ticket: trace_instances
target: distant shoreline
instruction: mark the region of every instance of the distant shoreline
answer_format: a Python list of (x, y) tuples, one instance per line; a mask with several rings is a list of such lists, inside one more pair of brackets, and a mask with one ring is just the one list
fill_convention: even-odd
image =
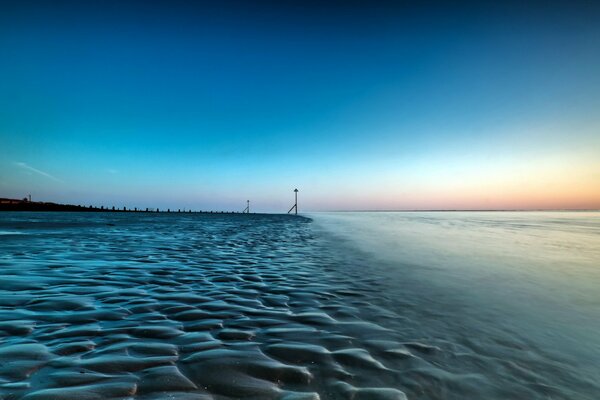
[(26, 211), (49, 212), (99, 212), (122, 213), (192, 213), (215, 214), (245, 214), (245, 213), (233, 211), (202, 211), (175, 209), (143, 208), (122, 208), (98, 206), (88, 206), (65, 204), (61, 204), (49, 202), (34, 202), (26, 200), (10, 199), (0, 198), (0, 211)]

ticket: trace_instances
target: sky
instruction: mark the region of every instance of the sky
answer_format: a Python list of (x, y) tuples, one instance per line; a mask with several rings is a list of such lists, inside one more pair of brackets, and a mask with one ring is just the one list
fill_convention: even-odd
[(162, 2), (0, 1), (0, 197), (21, 198), (31, 193), (33, 200), (91, 205), (243, 211), (249, 198), (253, 211), (286, 212), (293, 204), (293, 188), (299, 188), (299, 211), (441, 209), (599, 209), (600, 205), (600, 7), (596, 2), (436, 2), (274, 1)]

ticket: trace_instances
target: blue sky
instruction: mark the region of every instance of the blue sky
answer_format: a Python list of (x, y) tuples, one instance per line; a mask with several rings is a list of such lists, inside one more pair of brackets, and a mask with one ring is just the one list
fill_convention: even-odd
[(299, 187), (304, 210), (442, 208), (600, 208), (600, 64), (600, 9), (591, 2), (510, 2), (499, 5), (383, 2), (219, 2), (215, 5), (192, 2), (109, 2), (93, 5), (88, 2), (3, 2), (0, 23), (0, 197), (22, 197), (29, 193), (38, 200), (114, 206), (242, 210), (250, 198), (256, 211), (285, 211), (291, 204), (293, 187)]

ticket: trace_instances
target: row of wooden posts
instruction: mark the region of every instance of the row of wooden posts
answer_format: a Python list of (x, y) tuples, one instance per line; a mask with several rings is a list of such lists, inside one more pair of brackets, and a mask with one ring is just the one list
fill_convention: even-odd
[[(191, 210), (180, 210), (182, 209), (173, 210), (169, 209), (161, 211), (159, 208), (146, 208), (144, 209), (135, 207), (133, 208), (129, 208), (125, 207), (121, 208), (117, 208), (113, 206), (112, 208), (102, 206), (100, 207), (95, 207), (91, 205), (87, 208), (103, 211), (126, 212), (144, 212), (148, 213), (153, 212), (158, 213), (162, 212), (163, 213), (203, 213), (226, 214), (238, 214), (243, 212), (235, 211), (205, 211), (201, 210), (197, 211)], [(78, 206), (84, 208), (86, 207)]]
[[(137, 207), (126, 209), (128, 208), (124, 206), (122, 210), (113, 206), (110, 208), (102, 206), (100, 208), (90, 205), (88, 209), (96, 209), (101, 211), (128, 212), (161, 212), (158, 207), (157, 209), (152, 208), (138, 209)], [(247, 205), (245, 209), (241, 212), (237, 211), (201, 211), (183, 210), (179, 209), (176, 211), (168, 209), (165, 211), (168, 213), (205, 213), (228, 214), (237, 214), (241, 213), (250, 214), (250, 200), (247, 200)], [(294, 189), (295, 197), (295, 202), (288, 212), (288, 214), (294, 211), (296, 215), (298, 212), (298, 204), (297, 199), (298, 189)], [(78, 206), (84, 208), (86, 207)]]

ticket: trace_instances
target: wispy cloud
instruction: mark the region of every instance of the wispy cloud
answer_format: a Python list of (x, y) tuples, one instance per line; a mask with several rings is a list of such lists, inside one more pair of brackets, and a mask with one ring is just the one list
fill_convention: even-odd
[(61, 182), (62, 183), (63, 181), (46, 172), (43, 171), (35, 168), (23, 162), (17, 162), (14, 164), (23, 169), (43, 176), (49, 179), (53, 180), (57, 182)]
[(117, 174), (119, 171), (115, 169), (109, 168), (108, 170), (107, 168), (107, 172), (111, 174)]

